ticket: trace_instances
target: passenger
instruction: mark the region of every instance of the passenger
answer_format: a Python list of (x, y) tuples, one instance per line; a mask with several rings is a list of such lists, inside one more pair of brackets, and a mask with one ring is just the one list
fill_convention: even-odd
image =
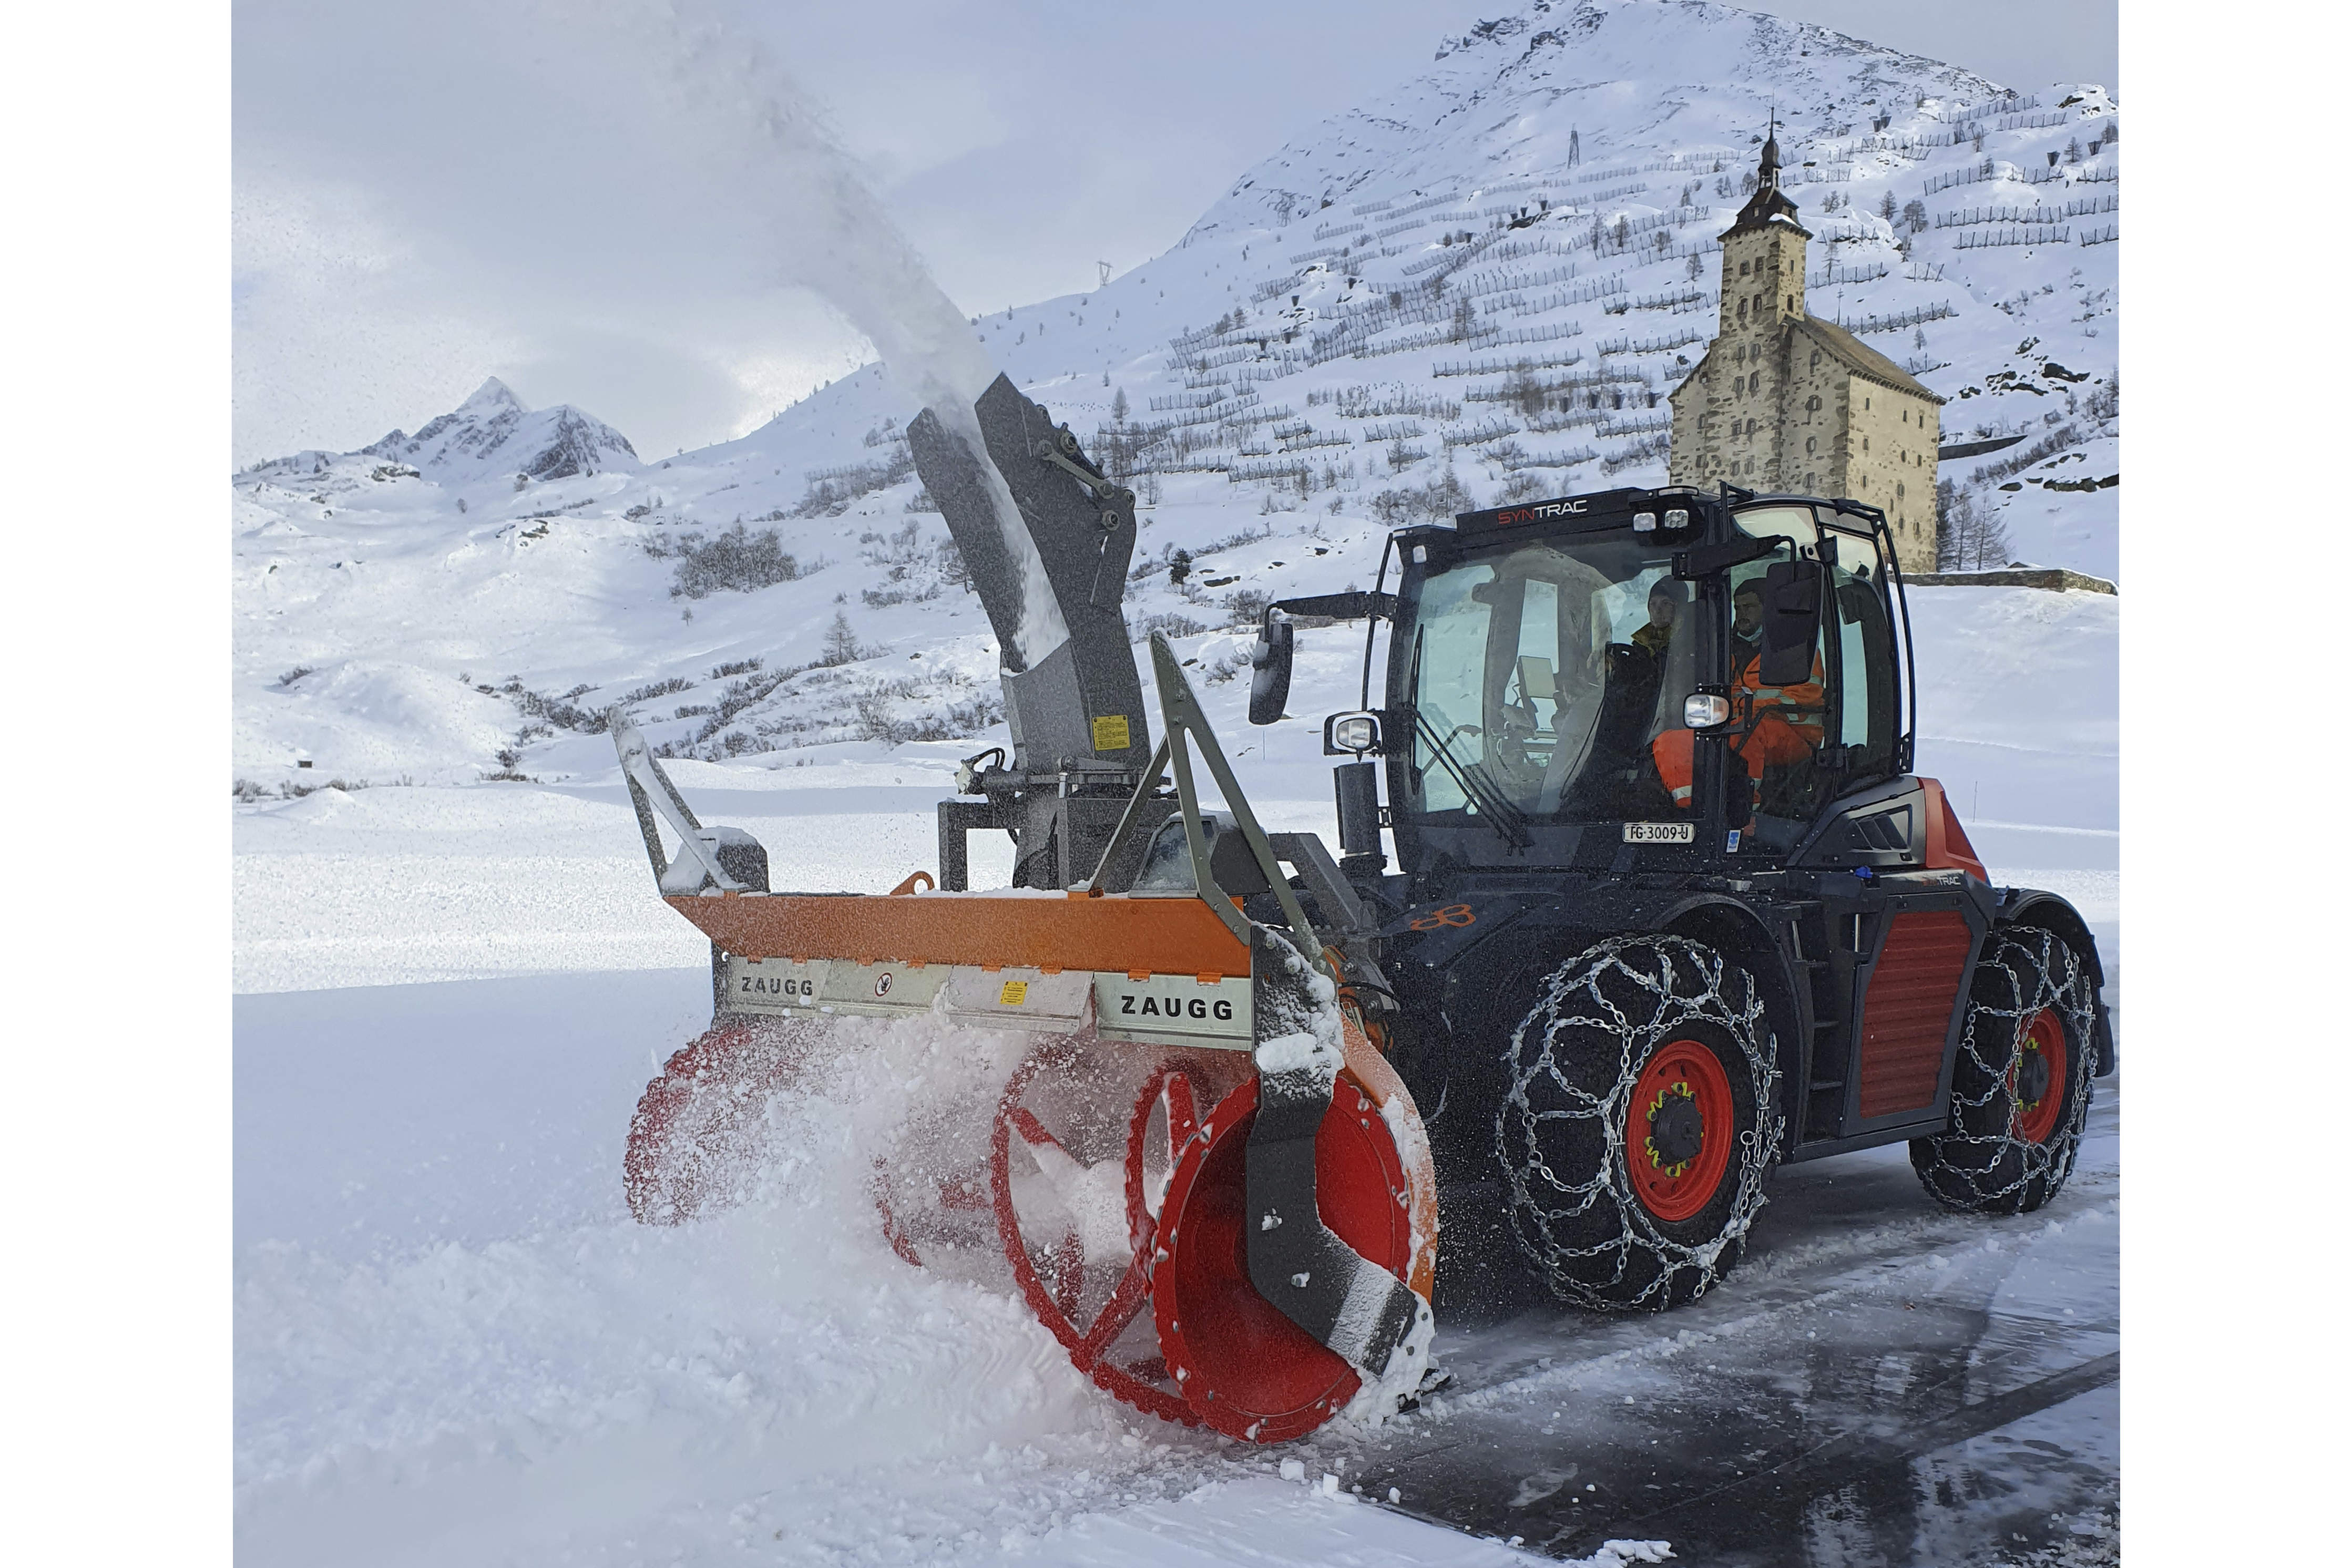
[(1648, 622), (1632, 634), (1632, 643), (1662, 661), (1666, 654), (1684, 594), (1681, 583), (1670, 578), (1664, 578), (1654, 584), (1648, 594)]

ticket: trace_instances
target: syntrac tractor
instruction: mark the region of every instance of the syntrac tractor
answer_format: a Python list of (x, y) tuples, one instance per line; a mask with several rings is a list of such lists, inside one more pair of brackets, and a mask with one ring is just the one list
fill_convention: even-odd
[(1257, 646), (1251, 719), (1272, 723), (1286, 701), (1296, 618), (1367, 621), (1363, 708), (1326, 721), (1324, 751), (1335, 756), (1345, 910), (1328, 894), (1310, 913), (1358, 967), (1354, 993), (1428, 1124), (1453, 1258), (1502, 1227), (1557, 1295), (1592, 1309), (1663, 1308), (1699, 1295), (1737, 1262), (1774, 1166), (1904, 1140), (1927, 1191), (1952, 1208), (2014, 1215), (2049, 1202), (2072, 1171), (2093, 1088), (2116, 1061), (2095, 942), (2077, 911), (2053, 894), (1992, 885), (1937, 780), (1913, 775), (1916, 706), (1904, 588), (1885, 518), (1868, 506), (1724, 488), (1612, 491), (1483, 510), (1391, 536), (1375, 590), (1277, 602)]

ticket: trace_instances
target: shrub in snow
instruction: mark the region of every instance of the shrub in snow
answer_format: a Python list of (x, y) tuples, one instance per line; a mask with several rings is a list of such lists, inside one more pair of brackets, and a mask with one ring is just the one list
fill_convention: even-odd
[(1423, 487), (1384, 490), (1373, 498), (1370, 508), (1384, 525), (1393, 529), (1418, 521), (1444, 522), (1475, 505), (1471, 495), (1449, 467)]
[(778, 531), (772, 528), (751, 534), (740, 521), (711, 538), (691, 532), (668, 542), (656, 538), (645, 543), (646, 552), (657, 559), (676, 558), (675, 580), (669, 593), (672, 598), (701, 599), (718, 591), (751, 591), (806, 575), (793, 556), (782, 549)]
[(1236, 591), (1226, 596), (1224, 602), (1227, 614), (1227, 625), (1232, 628), (1253, 628), (1261, 623), (1272, 601), (1269, 594), (1262, 591), (1245, 589)]

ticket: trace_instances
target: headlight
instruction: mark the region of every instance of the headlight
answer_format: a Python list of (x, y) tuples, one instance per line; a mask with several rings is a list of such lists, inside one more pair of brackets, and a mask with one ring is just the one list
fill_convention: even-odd
[(1330, 716), (1325, 720), (1323, 747), (1325, 756), (1350, 755), (1360, 760), (1368, 754), (1378, 754), (1381, 748), (1382, 737), (1380, 716), (1372, 712), (1354, 712)]
[(1696, 729), (1712, 727), (1726, 723), (1730, 716), (1730, 703), (1727, 697), (1719, 694), (1696, 694), (1686, 697), (1684, 709), (1685, 727)]

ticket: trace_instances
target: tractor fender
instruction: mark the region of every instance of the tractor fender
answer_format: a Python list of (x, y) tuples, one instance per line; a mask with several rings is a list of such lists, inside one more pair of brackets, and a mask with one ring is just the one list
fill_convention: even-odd
[(1767, 1019), (1775, 1041), (1776, 1064), (1780, 1071), (1784, 1136), (1793, 1139), (1802, 1126), (1807, 1086), (1802, 1045), (1810, 1035), (1810, 1020), (1799, 1005), (1800, 987), (1786, 947), (1753, 904), (1719, 894), (1685, 894), (1665, 916), (1660, 928), (1706, 944), (1737, 959), (1754, 977), (1762, 992)]
[(2064, 897), (2036, 888), (2004, 888), (1993, 925), (1996, 932), (2008, 925), (2041, 929), (2063, 938), (2086, 959), (2093, 979), (2096, 1061), (2094, 1077), (2106, 1077), (2117, 1068), (2117, 1051), (2105, 993), (2105, 977), (2096, 941), (2086, 922)]

